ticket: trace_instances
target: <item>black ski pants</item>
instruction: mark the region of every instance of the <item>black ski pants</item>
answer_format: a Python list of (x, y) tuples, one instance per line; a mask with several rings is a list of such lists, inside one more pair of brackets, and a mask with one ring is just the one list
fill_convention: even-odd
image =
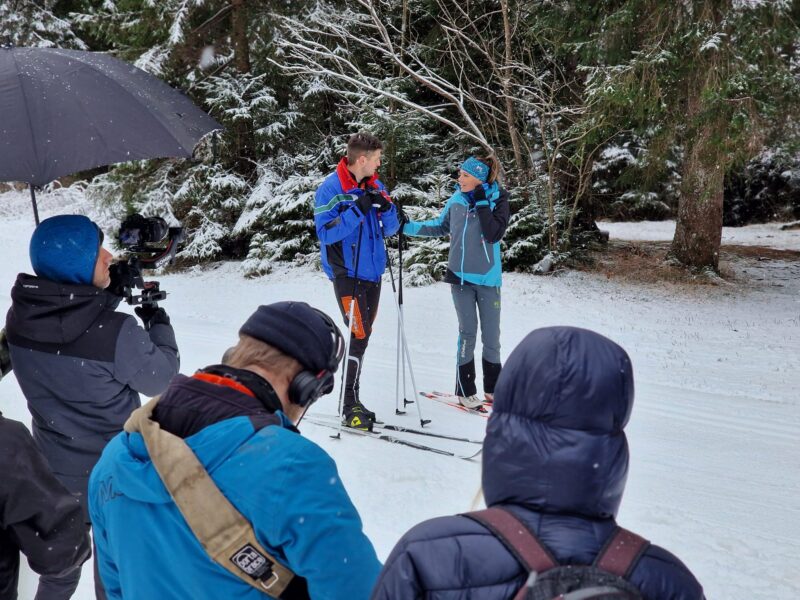
[[(340, 310), (346, 325), (349, 326), (351, 335), (349, 352), (347, 359), (347, 377), (345, 382), (344, 407), (349, 407), (360, 401), (359, 394), (359, 384), (364, 355), (366, 351), (374, 322), (377, 315), (380, 298), (381, 282), (375, 282), (355, 279), (347, 277), (334, 278), (334, 288)], [(353, 297), (355, 304), (352, 324), (348, 323), (351, 305)]]

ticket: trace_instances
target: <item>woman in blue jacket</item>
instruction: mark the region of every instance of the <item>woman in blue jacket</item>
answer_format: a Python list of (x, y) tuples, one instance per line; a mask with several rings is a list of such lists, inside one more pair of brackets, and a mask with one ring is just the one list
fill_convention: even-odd
[(470, 157), (461, 165), (456, 189), (437, 218), (427, 221), (406, 223), (403, 230), (406, 235), (424, 237), (450, 236), (450, 247), (445, 282), (450, 283), (452, 295), (459, 322), (457, 362), (456, 392), (462, 405), (473, 409), (481, 407), (483, 401), (478, 397), (475, 379), (474, 349), (476, 344), (479, 315), (481, 328), (483, 376), (483, 390), (487, 401), (492, 402), (495, 385), (501, 370), (500, 342), (501, 274), (500, 242), (505, 232), (509, 217), (508, 192), (500, 187), (498, 180), (499, 164), (494, 156)]
[[(628, 473), (629, 453), (624, 429), (632, 411), (634, 391), (631, 361), (621, 346), (592, 331), (569, 327), (549, 327), (532, 331), (510, 355), (499, 381), (483, 448), (482, 484), (487, 507), (502, 507), (512, 512), (537, 537), (560, 565), (590, 565), (617, 529), (616, 518)], [(446, 516), (420, 523), (404, 535), (390, 554), (373, 593), (372, 600), (511, 600), (524, 585), (528, 575), (513, 554), (484, 526), (465, 516)], [(685, 565), (666, 549), (649, 543), (626, 576), (647, 600), (702, 600), (703, 588)]]

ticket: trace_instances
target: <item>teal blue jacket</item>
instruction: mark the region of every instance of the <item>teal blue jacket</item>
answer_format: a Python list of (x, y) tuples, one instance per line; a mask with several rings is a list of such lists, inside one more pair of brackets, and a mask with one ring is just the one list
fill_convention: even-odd
[[(270, 554), (307, 581), (309, 595), (316, 600), (356, 600), (368, 598), (381, 567), (371, 543), (363, 533), (361, 520), (340, 479), (334, 461), (319, 446), (292, 430), (283, 413), (277, 412), (282, 424), (257, 429), (247, 415), (226, 419), (209, 426), (185, 439), (226, 497), (250, 521), (259, 541)], [(150, 460), (141, 435), (122, 432), (109, 443), (90, 477), (89, 498), (99, 569), (109, 599), (210, 600), (262, 600), (266, 597), (213, 562), (189, 529)]]
[(448, 258), (448, 269), (454, 274), (456, 282), (500, 288), (502, 281), (500, 242), (505, 232), (509, 216), (508, 193), (496, 184), (483, 184), (486, 191), (486, 199), (475, 202), (471, 193), (463, 193), (457, 188), (437, 218), (421, 222), (411, 221), (404, 225), (403, 233), (410, 236), (421, 237), (437, 237), (450, 234), (450, 246)]

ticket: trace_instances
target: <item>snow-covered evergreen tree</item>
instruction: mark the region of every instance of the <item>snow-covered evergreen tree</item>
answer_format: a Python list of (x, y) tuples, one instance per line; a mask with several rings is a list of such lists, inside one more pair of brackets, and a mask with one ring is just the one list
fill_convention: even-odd
[(87, 49), (86, 43), (75, 33), (73, 25), (68, 16), (59, 14), (56, 10), (57, 0), (41, 0), (35, 2), (31, 0), (4, 0), (0, 5), (0, 44), (11, 44), (15, 46), (44, 47), (57, 47), (77, 49)]

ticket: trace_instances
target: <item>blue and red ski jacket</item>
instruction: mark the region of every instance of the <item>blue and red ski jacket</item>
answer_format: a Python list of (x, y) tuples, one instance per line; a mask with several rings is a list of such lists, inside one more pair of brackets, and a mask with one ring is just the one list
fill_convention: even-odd
[[(344, 157), (337, 166), (335, 172), (328, 176), (316, 192), (315, 199), (315, 227), (321, 246), (321, 257), (322, 267), (329, 279), (347, 277), (376, 282), (380, 280), (385, 270), (386, 258), (383, 237), (394, 235), (400, 229), (395, 205), (380, 214), (374, 207), (365, 216), (356, 204), (356, 199), (368, 189), (377, 189), (386, 199), (391, 200), (382, 182), (374, 175), (361, 186), (347, 168), (347, 161)], [(356, 275), (356, 253), (359, 243), (359, 227), (362, 223), (358, 270)]]

